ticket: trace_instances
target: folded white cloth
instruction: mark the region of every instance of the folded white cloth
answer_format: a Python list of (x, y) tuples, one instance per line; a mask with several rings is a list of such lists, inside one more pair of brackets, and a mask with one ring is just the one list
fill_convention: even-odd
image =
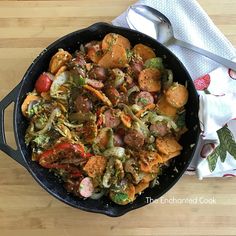
[[(236, 100), (236, 87), (235, 72), (223, 67), (211, 60), (201, 55), (187, 49), (172, 45), (167, 47), (178, 56), (189, 72), (198, 90), (207, 89), (207, 95), (204, 91), (199, 91), (200, 97), (200, 101), (199, 118), (202, 125), (202, 138), (193, 160), (189, 168), (188, 174), (196, 170), (199, 178), (214, 176), (229, 176), (236, 175), (236, 153), (233, 152), (235, 145), (234, 137), (236, 137), (236, 120), (229, 121), (236, 117), (236, 110), (234, 107)], [(212, 52), (230, 59), (236, 57), (236, 50), (214, 24), (206, 13), (195, 0), (141, 0), (136, 4), (144, 4), (155, 8), (168, 17), (172, 24), (176, 38), (180, 39)], [(126, 12), (113, 20), (113, 24), (129, 28), (125, 18)], [(224, 133), (232, 147), (228, 145), (228, 149), (221, 151), (222, 145), (220, 145), (219, 133)], [(217, 131), (223, 126), (225, 127), (220, 131)]]

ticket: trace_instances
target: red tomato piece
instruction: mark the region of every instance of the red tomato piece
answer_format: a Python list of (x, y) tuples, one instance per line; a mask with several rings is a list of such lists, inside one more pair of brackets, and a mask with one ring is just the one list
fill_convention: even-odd
[(45, 72), (41, 74), (37, 80), (35, 84), (35, 88), (38, 93), (46, 92), (49, 91), (52, 83), (51, 75), (48, 73)]

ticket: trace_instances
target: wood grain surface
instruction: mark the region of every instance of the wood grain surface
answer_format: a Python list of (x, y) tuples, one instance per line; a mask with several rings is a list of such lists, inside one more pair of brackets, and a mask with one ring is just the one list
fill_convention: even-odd
[[(53, 235), (61, 236), (78, 235), (171, 235), (236, 235), (236, 191), (235, 178), (207, 179), (200, 181), (195, 176), (185, 176), (164, 196), (158, 201), (118, 218), (111, 218), (102, 215), (84, 212), (70, 207), (53, 198), (37, 184), (26, 170), (2, 152), (0, 152), (0, 236), (25, 235), (23, 236)], [(135, 0), (95, 0), (79, 0), (75, 1), (0, 1), (0, 100), (21, 80), (21, 78), (32, 61), (44, 47), (56, 39), (72, 31), (82, 28), (99, 21), (109, 22), (125, 10)], [(200, 4), (227, 38), (236, 46), (236, 0), (199, 0)], [(5, 113), (6, 120), (5, 124), (7, 140), (10, 146), (14, 146), (12, 122), (12, 106), (10, 106)]]

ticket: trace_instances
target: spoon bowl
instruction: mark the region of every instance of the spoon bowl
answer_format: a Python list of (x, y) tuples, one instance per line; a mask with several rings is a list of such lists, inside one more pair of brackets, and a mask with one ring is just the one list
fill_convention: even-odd
[(236, 71), (236, 63), (206, 50), (195, 46), (191, 44), (175, 38), (173, 28), (171, 23), (169, 19), (164, 15), (160, 12), (153, 8), (146, 5), (133, 5), (128, 8), (126, 16), (126, 20), (130, 28), (139, 31), (152, 37), (158, 41), (166, 46), (173, 44), (184, 47), (188, 49), (192, 50), (209, 58), (216, 62)]

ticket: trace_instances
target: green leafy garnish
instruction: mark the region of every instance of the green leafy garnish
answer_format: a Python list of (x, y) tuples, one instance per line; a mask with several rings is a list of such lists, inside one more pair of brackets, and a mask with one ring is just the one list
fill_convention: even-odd
[(42, 147), (49, 142), (50, 138), (50, 137), (44, 134), (40, 134), (42, 135), (39, 135), (32, 140), (34, 142), (39, 146)]
[(82, 86), (86, 84), (86, 79), (80, 75), (76, 74), (73, 73), (71, 76), (76, 87), (78, 87)]
[(121, 203), (128, 200), (129, 198), (127, 193), (119, 192), (115, 194), (113, 200), (114, 198), (114, 202), (118, 202), (119, 203), (120, 202)]
[(155, 68), (161, 70), (163, 70), (164, 69), (163, 62), (162, 58), (158, 57), (157, 58), (153, 58), (146, 60), (144, 65), (146, 69), (147, 68)]
[(42, 107), (43, 106), (39, 103), (35, 103), (37, 104), (34, 104), (30, 110), (29, 109), (28, 114), (30, 117), (35, 115), (36, 114), (37, 114), (41, 111)]
[(128, 61), (130, 61), (133, 55), (133, 51), (129, 50), (131, 49), (126, 49), (126, 53)]
[(85, 85), (85, 78), (83, 78), (80, 74), (77, 82), (80, 86)]

